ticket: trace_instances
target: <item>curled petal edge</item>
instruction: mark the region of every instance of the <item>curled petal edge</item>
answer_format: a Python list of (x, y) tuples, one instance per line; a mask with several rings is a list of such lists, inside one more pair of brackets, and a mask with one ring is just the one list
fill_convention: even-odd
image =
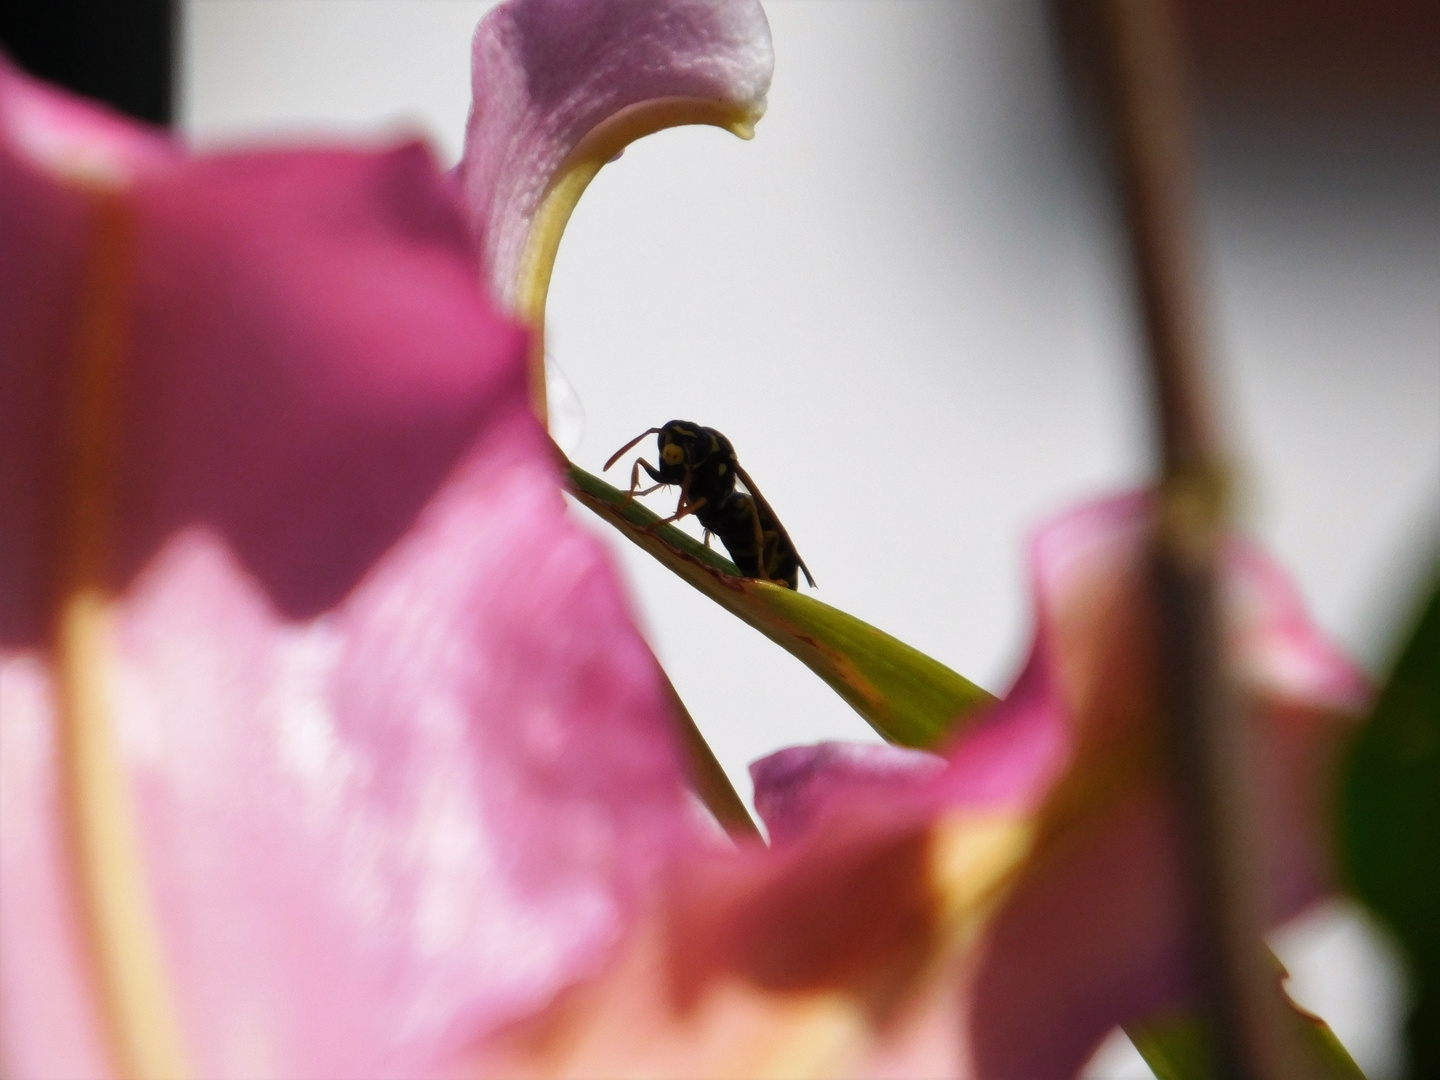
[[(757, 0), (514, 0), (493, 10), (477, 28), (473, 48), (473, 104), (457, 176), (494, 293), (506, 309), (537, 330), (543, 326), (546, 296), (562, 233), (581, 195), (603, 166), (635, 140), (669, 127), (691, 124), (718, 126), (748, 139), (763, 114), (774, 61), (768, 24)], [(545, 418), (544, 345), (537, 331), (530, 360), (531, 399), (538, 416)]]

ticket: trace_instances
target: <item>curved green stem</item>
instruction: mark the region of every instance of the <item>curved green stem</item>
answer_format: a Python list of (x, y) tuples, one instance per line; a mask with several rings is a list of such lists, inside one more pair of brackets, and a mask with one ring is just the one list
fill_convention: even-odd
[(575, 497), (697, 589), (789, 651), (821, 677), (887, 740), (906, 746), (933, 749), (955, 734), (961, 724), (995, 701), (991, 694), (928, 656), (856, 618), (811, 597), (773, 583), (742, 577), (734, 564), (675, 527), (661, 524), (658, 516), (616, 488), (571, 464), (568, 473)]

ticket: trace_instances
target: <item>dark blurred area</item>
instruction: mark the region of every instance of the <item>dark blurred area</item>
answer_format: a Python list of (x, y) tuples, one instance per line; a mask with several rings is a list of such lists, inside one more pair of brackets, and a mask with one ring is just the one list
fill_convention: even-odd
[(139, 119), (168, 126), (174, 119), (176, 40), (176, 0), (6, 0), (0, 7), (0, 45), (15, 62), (32, 74), (108, 104)]
[[(1440, 4), (1430, 0), (1304, 0), (1183, 0), (1182, 5), (1200, 96), (1208, 104), (1296, 107), (1307, 110), (1392, 109), (1440, 114)], [(26, 70), (153, 123), (173, 122), (177, 0), (10, 0), (0, 7), (0, 45)], [(1080, 12), (1090, 0), (1054, 0), (1071, 29), (1085, 22)]]
[[(1440, 113), (1440, 5), (1431, 0), (1374, 0), (1370, 3), (1330, 0), (1178, 0), (1182, 31), (1191, 60), (1194, 89), (1202, 110), (1280, 109), (1308, 113), (1374, 111)], [(1066, 48), (1082, 88), (1093, 74), (1094, 53), (1093, 0), (1052, 0)]]
[(1431, 0), (1375, 0), (1365, 3), (1342, 0), (1183, 0), (1181, 5), (1202, 99), (1223, 103), (1255, 103), (1311, 109), (1384, 109), (1440, 111), (1440, 5)]
[[(1409, 543), (1390, 542), (1390, 568), (1371, 577), (1369, 599), (1351, 609), (1373, 623), (1376, 640), (1415, 603), (1414, 582), (1433, 561), (1440, 517), (1433, 467), (1440, 455), (1440, 307), (1440, 5), (1436, 0), (1175, 0), (1187, 55), (1193, 141), (1195, 229), (1209, 365), (1240, 481), (1242, 524), (1265, 515), (1274, 535), (1306, 551), (1317, 569), (1339, 576), (1346, 544), (1362, 542), (1371, 524), (1354, 507), (1387, 471), (1408, 484), (1415, 532)], [(1100, 5), (1093, 0), (1051, 0), (1079, 134), (1106, 200), (1120, 213), (1106, 147)], [(1370, 1076), (1432, 1076), (1433, 1040), (1419, 1010), (1411, 1015), (1410, 1072), (1405, 1072), (1399, 1024), (1377, 1011), (1344, 1036)], [(1337, 984), (1377, 978), (1364, 962), (1335, 968), (1334, 1015), (1360, 1014)], [(1294, 487), (1327, 494), (1287, 513), (1280, 474)], [(1347, 468), (1368, 458), (1366, 480)], [(1328, 1003), (1305, 1006), (1330, 1019)], [(1411, 953), (1411, 962), (1424, 970), (1423, 954)]]

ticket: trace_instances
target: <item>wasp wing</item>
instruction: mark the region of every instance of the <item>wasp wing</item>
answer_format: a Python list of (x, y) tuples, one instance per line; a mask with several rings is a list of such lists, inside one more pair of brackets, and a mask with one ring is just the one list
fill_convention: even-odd
[(779, 518), (746, 470), (732, 457), (731, 461), (738, 476), (757, 503), (774, 524), (782, 540), (795, 555), (799, 567), (803, 572), (807, 582), (812, 589), (816, 585), (813, 577)]

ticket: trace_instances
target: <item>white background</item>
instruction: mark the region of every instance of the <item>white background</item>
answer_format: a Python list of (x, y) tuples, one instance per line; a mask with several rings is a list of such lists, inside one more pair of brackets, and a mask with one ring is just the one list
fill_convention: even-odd
[[(778, 59), (769, 112), (752, 144), (708, 128), (666, 132), (629, 149), (587, 192), (563, 243), (550, 300), (549, 348), (577, 392), (586, 421), (571, 456), (593, 470), (637, 432), (678, 416), (725, 430), (820, 581), (819, 597), (882, 628), (1001, 693), (1029, 643), (1024, 540), (1039, 521), (1073, 503), (1140, 482), (1148, 473), (1147, 435), (1124, 262), (1097, 167), (1069, 118), (1053, 32), (1035, 0), (779, 0), (768, 5)], [(1202, 131), (1203, 222), (1219, 390), (1242, 469), (1244, 520), (1295, 573), (1320, 622), (1373, 670), (1383, 665), (1404, 600), (1440, 536), (1440, 150), (1401, 117), (1356, 120), (1210, 110)], [(185, 6), (183, 124), (201, 146), (322, 133), (376, 141), (418, 131), (432, 139), (446, 165), (458, 156), (469, 99), (469, 37), (486, 4), (457, 0), (190, 0)], [(802, 666), (611, 534), (657, 654), (743, 794), (747, 762), (784, 745), (874, 734)], [(1369, 929), (1335, 908), (1312, 918), (1279, 943), (1302, 996), (1325, 1015), (1375, 1077), (1393, 1070), (1397, 982)], [(1143, 1075), (1116, 1044), (1094, 1066), (1095, 1075)]]

